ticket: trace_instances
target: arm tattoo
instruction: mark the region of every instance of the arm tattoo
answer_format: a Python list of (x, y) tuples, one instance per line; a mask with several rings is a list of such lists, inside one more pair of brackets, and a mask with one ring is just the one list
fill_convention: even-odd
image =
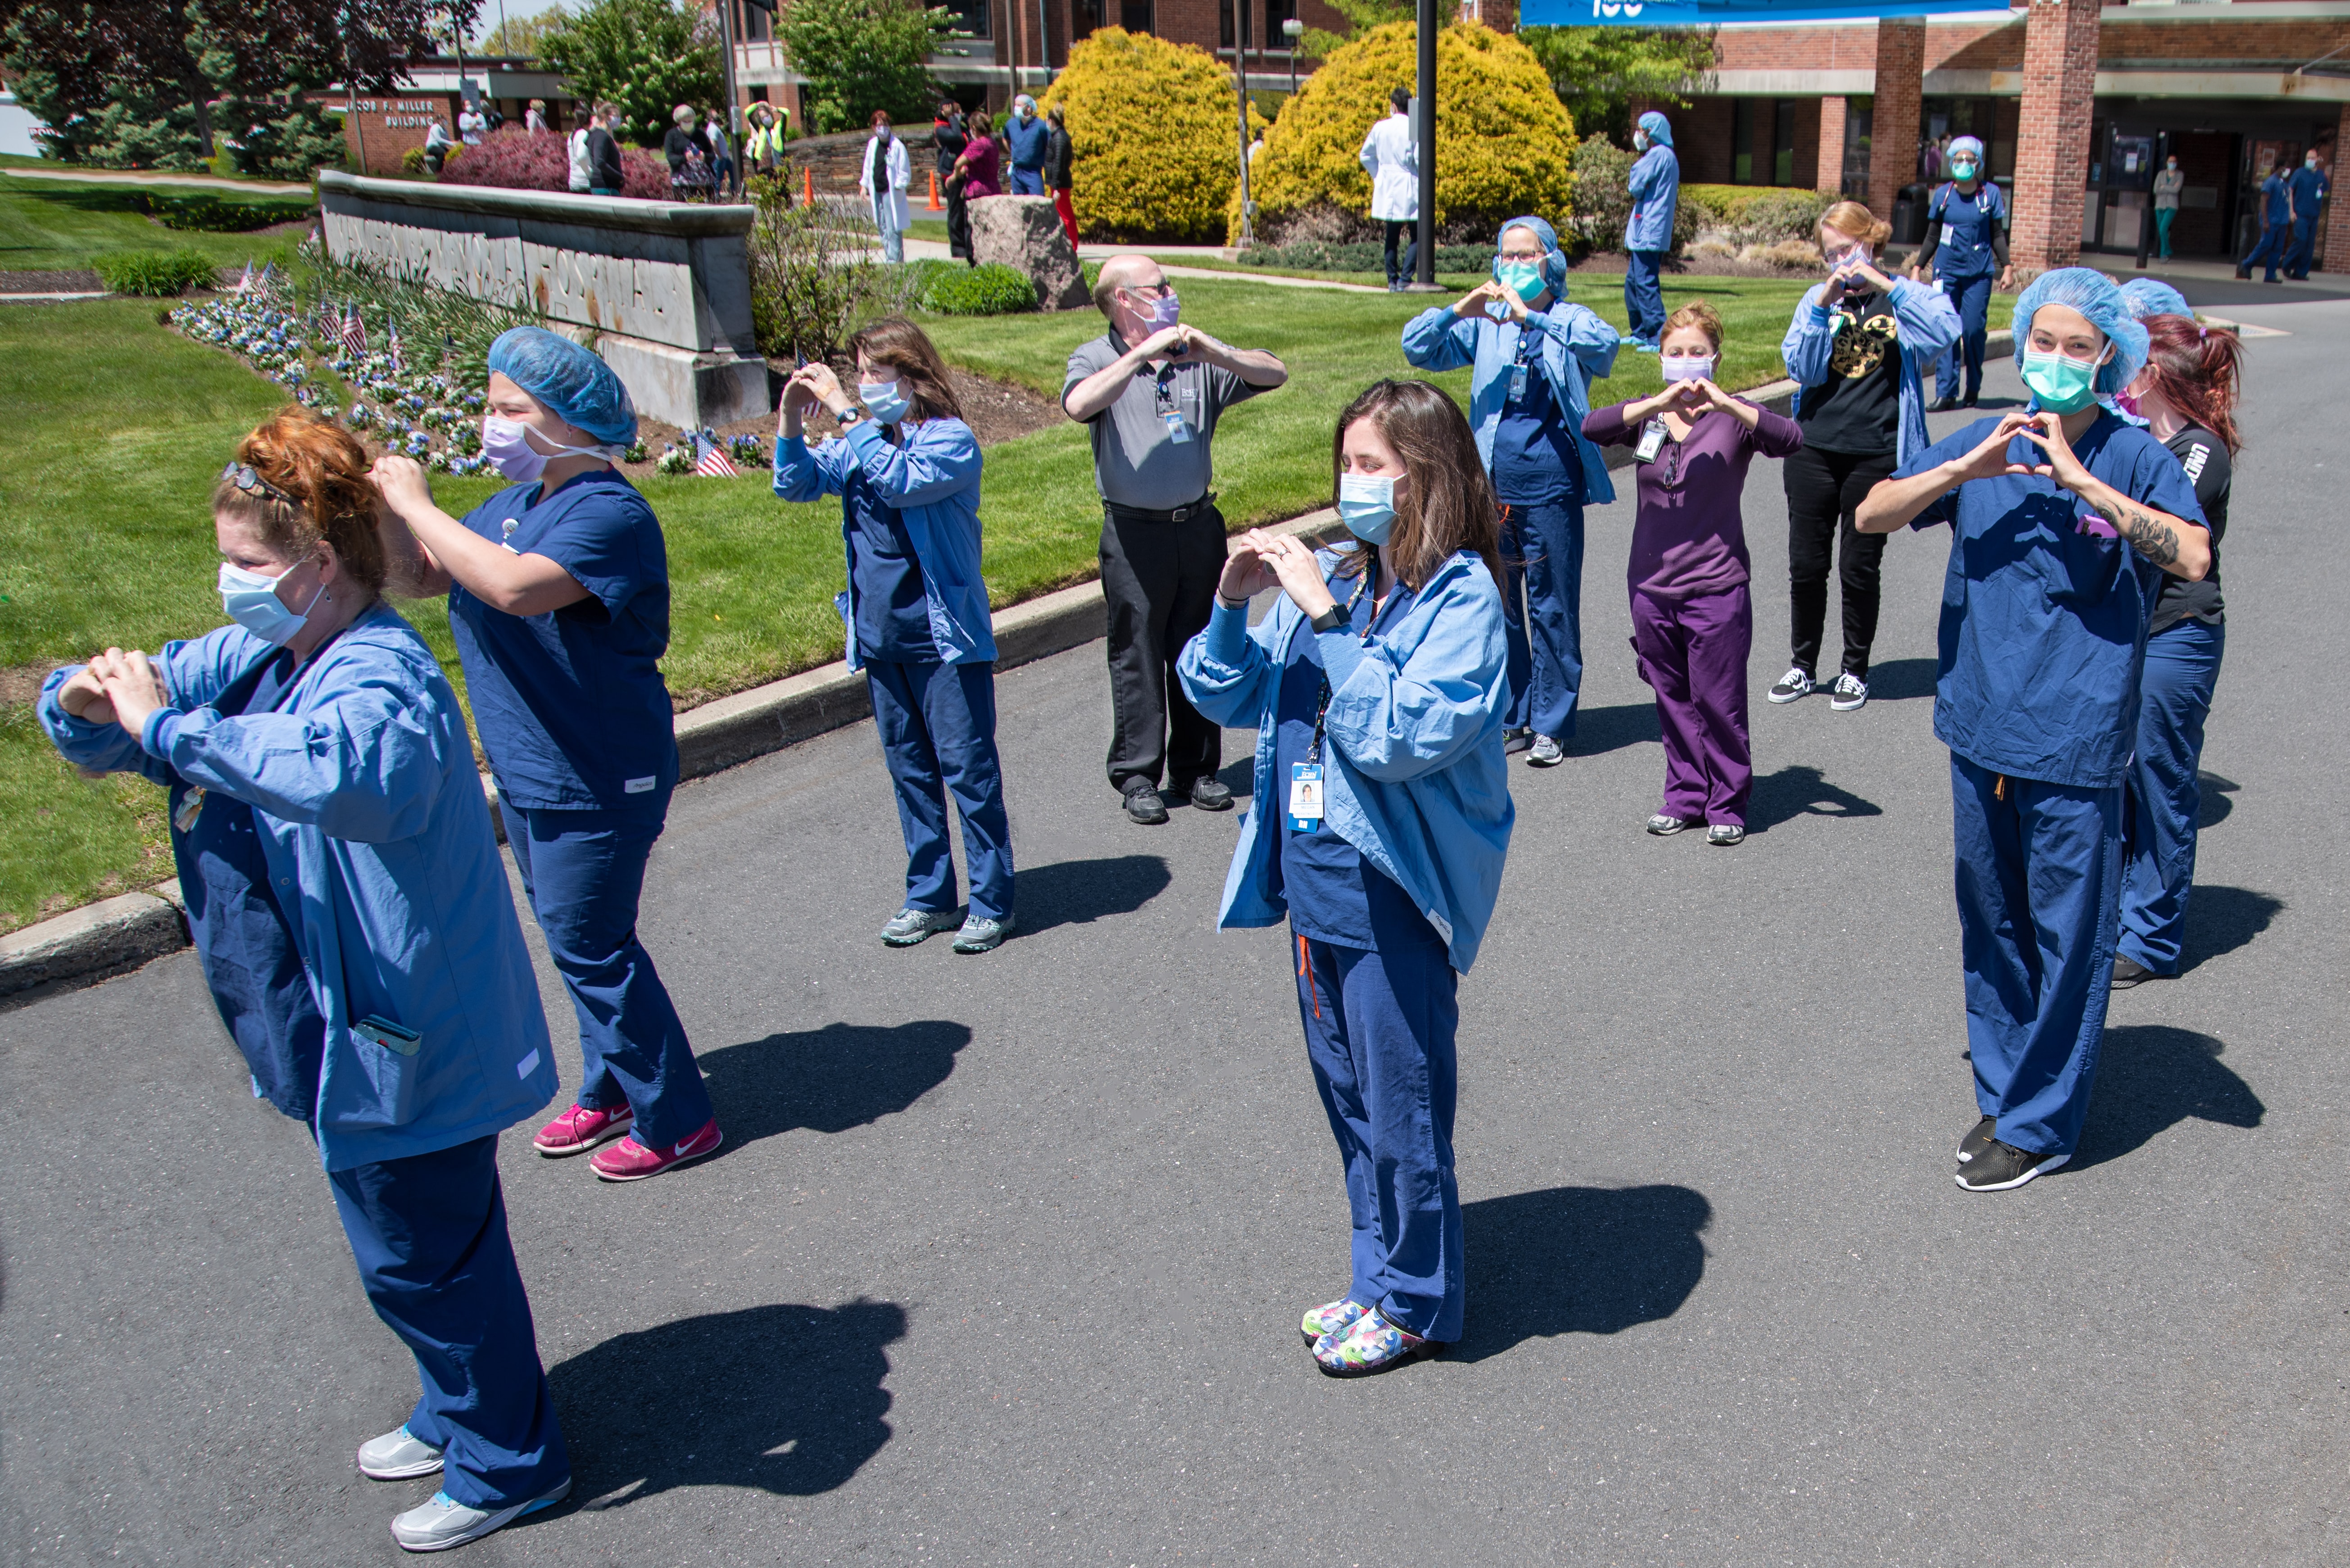
[(2103, 516), (2147, 558), (2159, 567), (2175, 565), (2178, 557), (2178, 545), (2173, 531), (2142, 511), (2116, 503), (2100, 503), (2094, 507)]

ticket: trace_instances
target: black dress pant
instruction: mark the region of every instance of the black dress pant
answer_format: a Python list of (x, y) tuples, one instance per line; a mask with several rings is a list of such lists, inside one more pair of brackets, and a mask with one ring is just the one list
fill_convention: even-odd
[(945, 192), (946, 219), (951, 258), (971, 260), (973, 256), (967, 201), (959, 183)]
[(1788, 509), (1792, 663), (1818, 680), (1832, 549), (1835, 555), (1840, 586), (1843, 631), (1842, 670), (1866, 680), (1879, 614), (1881, 560), (1888, 535), (1859, 534), (1854, 522), (1857, 505), (1876, 483), (1890, 475), (1897, 461), (1894, 453), (1855, 455), (1806, 446), (1785, 460), (1783, 466)]
[[(1385, 221), (1383, 258), (1386, 275), (1389, 285), (1410, 282), (1416, 274), (1418, 221)], [(1400, 265), (1399, 262), (1399, 242), (1401, 250)]]
[(1108, 782), (1123, 794), (1130, 784), (1159, 784), (1163, 775), (1170, 788), (1183, 794), (1199, 779), (1213, 775), (1221, 764), (1222, 729), (1199, 712), (1181, 691), (1174, 664), (1186, 641), (1207, 627), (1227, 553), (1224, 521), (1213, 504), (1204, 502), (1182, 522), (1147, 521), (1106, 508), (1099, 560), (1107, 611), (1107, 655), (1114, 710), (1114, 732), (1107, 757)]

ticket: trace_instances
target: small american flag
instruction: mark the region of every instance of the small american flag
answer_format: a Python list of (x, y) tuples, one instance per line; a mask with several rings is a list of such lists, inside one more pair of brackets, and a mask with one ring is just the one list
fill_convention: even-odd
[(364, 356), (367, 350), (367, 337), (361, 316), (357, 306), (353, 306), (347, 308), (341, 326), (341, 340), (347, 351), (355, 356)]
[(323, 344), (334, 346), (338, 343), (340, 333), (337, 316), (331, 305), (322, 297), (318, 303), (317, 321), (315, 325), (317, 336)]
[(728, 458), (712, 432), (707, 431), (691, 438), (697, 453), (693, 471), (698, 474), (709, 476), (738, 476), (739, 471)]
[(244, 294), (251, 289), (253, 283), (253, 271), (249, 259), (244, 265), (242, 275), (238, 284), (234, 286), (234, 292)]
[(387, 352), (394, 374), (404, 373), (404, 356), (395, 320), (387, 322)]

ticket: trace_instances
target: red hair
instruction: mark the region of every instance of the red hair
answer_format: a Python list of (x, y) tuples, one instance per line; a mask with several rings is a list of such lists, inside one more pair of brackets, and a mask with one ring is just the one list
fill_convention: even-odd
[(2185, 317), (2161, 314), (2144, 320), (2148, 337), (2148, 349), (2143, 371), (2155, 392), (2187, 419), (2214, 433), (2233, 457), (2243, 444), (2231, 414), (2239, 395), (2241, 350), (2235, 333), (2206, 327)]

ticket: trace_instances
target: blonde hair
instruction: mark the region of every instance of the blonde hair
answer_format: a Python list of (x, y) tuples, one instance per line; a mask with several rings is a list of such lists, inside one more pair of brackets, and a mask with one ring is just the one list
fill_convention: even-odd
[(1718, 356), (1723, 343), (1723, 327), (1718, 312), (1708, 302), (1698, 300), (1680, 306), (1669, 316), (1659, 339), (1679, 329), (1692, 327), (1703, 332)]
[(1891, 225), (1878, 219), (1867, 206), (1856, 202), (1843, 200), (1833, 204), (1824, 213), (1819, 222), (1821, 227), (1834, 229), (1849, 238), (1862, 242), (1875, 250), (1890, 238)]

